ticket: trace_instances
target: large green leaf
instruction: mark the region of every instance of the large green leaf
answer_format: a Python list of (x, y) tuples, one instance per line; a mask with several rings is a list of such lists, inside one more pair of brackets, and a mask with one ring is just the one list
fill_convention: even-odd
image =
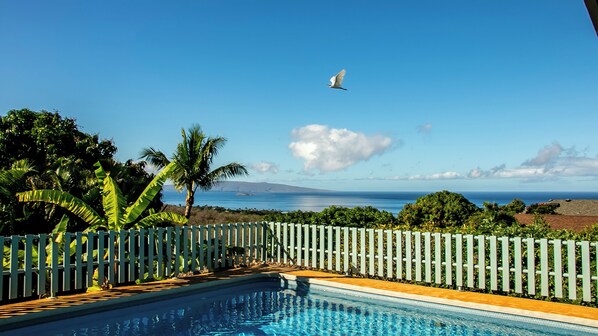
[(126, 200), (120, 189), (110, 175), (106, 175), (103, 181), (103, 188), (102, 195), (104, 211), (108, 222), (108, 229), (115, 230), (121, 230), (124, 226), (124, 218), (126, 204)]
[(169, 212), (160, 212), (145, 217), (137, 223), (134, 227), (135, 229), (151, 227), (164, 222), (170, 222), (176, 224), (182, 225), (186, 225), (188, 222), (187, 218), (181, 215), (175, 213)]
[(44, 189), (42, 190), (37, 190), (21, 192), (16, 194), (18, 201), (23, 202), (43, 202), (55, 204), (67, 210), (91, 225), (105, 226), (105, 220), (92, 208), (81, 200), (70, 194), (57, 190), (48, 190)]
[(159, 192), (166, 181), (171, 175), (174, 170), (177, 169), (177, 165), (175, 161), (172, 161), (161, 170), (147, 186), (135, 202), (126, 209), (124, 223), (127, 224), (133, 223), (138, 218), (151, 202)]

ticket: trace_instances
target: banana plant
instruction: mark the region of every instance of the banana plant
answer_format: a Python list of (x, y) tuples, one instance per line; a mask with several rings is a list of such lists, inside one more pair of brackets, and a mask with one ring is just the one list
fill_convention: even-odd
[[(126, 200), (116, 182), (103, 168), (99, 162), (94, 165), (96, 177), (101, 191), (104, 216), (100, 215), (90, 206), (80, 199), (68, 193), (58, 190), (35, 190), (17, 193), (18, 202), (44, 202), (56, 205), (65, 209), (85, 221), (88, 225), (84, 232), (103, 230), (112, 230), (116, 231), (133, 228), (137, 229), (151, 227), (162, 222), (170, 222), (181, 225), (187, 224), (188, 219), (181, 215), (170, 212), (163, 212), (151, 213), (147, 216), (140, 218), (144, 211), (161, 189), (163, 185), (176, 167), (174, 162), (163, 168), (147, 186), (135, 202), (128, 206)], [(67, 222), (64, 217), (53, 231), (55, 242), (62, 242), (62, 236), (67, 230)], [(72, 246), (60, 248), (70, 248), (70, 255), (74, 254), (74, 242), (70, 242)], [(119, 236), (116, 245), (123, 243)], [(98, 283), (98, 279), (93, 280)]]
[(163, 185), (176, 167), (174, 162), (163, 168), (147, 186), (134, 203), (127, 207), (126, 199), (112, 177), (103, 168), (98, 161), (94, 166), (97, 180), (101, 190), (104, 213), (104, 216), (100, 215), (90, 206), (80, 199), (68, 193), (58, 190), (50, 190), (46, 189), (21, 192), (16, 194), (18, 202), (44, 202), (54, 204), (65, 209), (83, 220), (90, 226), (84, 232), (102, 230), (117, 230), (136, 228), (136, 229), (150, 227), (162, 222), (170, 222), (183, 225), (188, 222), (187, 218), (178, 214), (170, 212), (160, 212), (154, 213), (140, 219), (140, 216), (161, 189)]

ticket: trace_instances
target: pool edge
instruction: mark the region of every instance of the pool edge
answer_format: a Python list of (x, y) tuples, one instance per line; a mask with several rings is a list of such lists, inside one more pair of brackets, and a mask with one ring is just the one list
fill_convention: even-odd
[(456, 300), (416, 294), (406, 293), (398, 291), (387, 290), (335, 282), (327, 280), (294, 275), (282, 272), (280, 276), (287, 280), (296, 281), (331, 287), (341, 289), (360, 292), (369, 294), (382, 295), (397, 298), (429, 303), (444, 305), (461, 308), (477, 309), (492, 313), (498, 313), (515, 316), (522, 316), (561, 323), (594, 328), (598, 328), (598, 320), (594, 320), (578, 317), (515, 308)]

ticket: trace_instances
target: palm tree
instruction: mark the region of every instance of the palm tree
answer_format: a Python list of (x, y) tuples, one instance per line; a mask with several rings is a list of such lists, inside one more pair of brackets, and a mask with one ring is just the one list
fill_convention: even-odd
[[(21, 202), (44, 202), (54, 204), (67, 210), (85, 221), (89, 225), (87, 230), (95, 231), (102, 228), (108, 230), (117, 230), (150, 227), (162, 222), (172, 222), (178, 224), (187, 224), (187, 219), (175, 213), (165, 212), (153, 213), (145, 217), (141, 218), (143, 212), (158, 193), (167, 179), (175, 168), (174, 164), (167, 165), (147, 186), (135, 202), (128, 206), (126, 200), (117, 184), (110, 174), (105, 172), (99, 161), (94, 165), (102, 196), (104, 216), (100, 215), (89, 205), (82, 200), (62, 190), (35, 190), (17, 193), (17, 199)], [(63, 223), (61, 231), (66, 231), (66, 227)]]
[[(208, 137), (204, 134), (199, 125), (195, 124), (188, 129), (188, 133), (182, 128), (182, 141), (178, 144), (171, 161), (176, 163), (176, 167), (170, 177), (173, 180), (175, 188), (179, 191), (186, 188), (186, 200), (184, 216), (189, 220), (192, 207), (195, 201), (195, 194), (198, 188), (205, 191), (209, 190), (217, 183), (231, 177), (248, 174), (247, 169), (242, 165), (235, 162), (211, 169), (212, 162), (217, 155), (220, 148), (225, 145), (226, 139), (222, 137)], [(141, 154), (141, 158), (145, 158), (149, 162), (158, 168), (162, 168), (171, 162), (164, 153), (153, 148), (144, 148)]]

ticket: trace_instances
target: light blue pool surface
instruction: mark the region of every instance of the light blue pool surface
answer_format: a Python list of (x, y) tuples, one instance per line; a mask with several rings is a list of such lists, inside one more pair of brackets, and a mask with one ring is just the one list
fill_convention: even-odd
[(291, 281), (282, 283), (280, 279), (262, 279), (218, 289), (200, 290), (171, 298), (164, 296), (153, 302), (115, 309), (93, 312), (89, 314), (7, 331), (6, 335), (226, 335), (475, 335), (598, 335), (598, 329), (588, 327), (453, 307), (336, 289), (331, 287)]

